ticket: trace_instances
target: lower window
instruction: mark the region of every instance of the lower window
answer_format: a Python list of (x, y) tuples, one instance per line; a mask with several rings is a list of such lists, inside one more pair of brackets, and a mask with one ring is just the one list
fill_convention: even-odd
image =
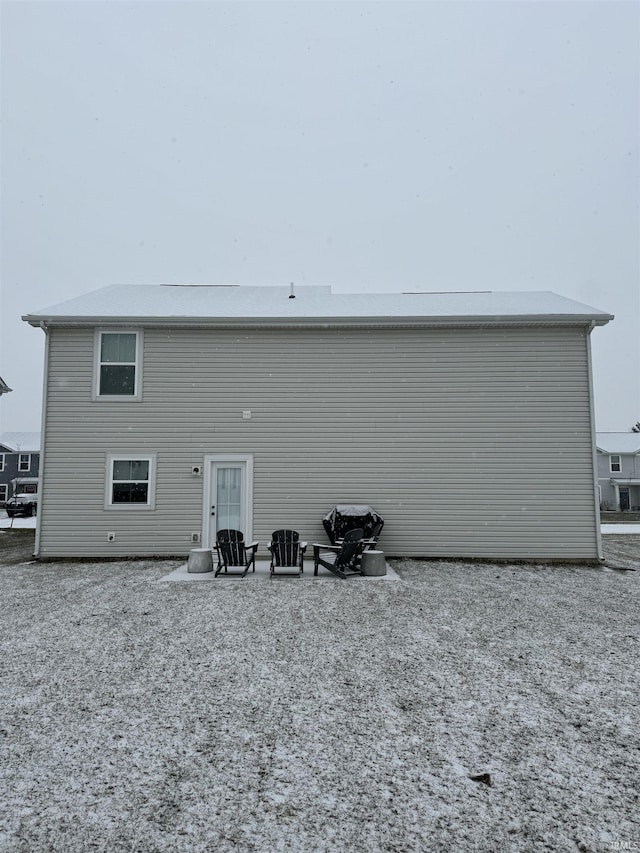
[(107, 502), (107, 507), (153, 508), (155, 500), (155, 454), (146, 455), (130, 454), (132, 455), (113, 454), (108, 457), (108, 474), (107, 481), (108, 485)]

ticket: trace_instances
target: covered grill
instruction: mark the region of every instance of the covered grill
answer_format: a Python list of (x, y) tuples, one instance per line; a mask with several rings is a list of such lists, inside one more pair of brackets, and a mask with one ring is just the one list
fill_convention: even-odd
[(363, 528), (365, 538), (378, 537), (384, 525), (384, 520), (370, 505), (336, 505), (323, 519), (323, 525), (332, 544), (343, 538), (346, 532), (355, 528)]

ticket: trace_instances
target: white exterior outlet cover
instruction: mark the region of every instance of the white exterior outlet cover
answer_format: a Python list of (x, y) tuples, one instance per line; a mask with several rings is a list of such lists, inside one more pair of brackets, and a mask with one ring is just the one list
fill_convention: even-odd
[(109, 532), (107, 535), (107, 539), (110, 543), (111, 542), (115, 541), (116, 537), (116, 534), (113, 532)]
[(200, 475), (202, 472), (202, 467), (198, 465), (192, 467), (192, 474), (195, 475)]
[(242, 418), (247, 420), (252, 418), (252, 414), (251, 410), (243, 410), (242, 414)]

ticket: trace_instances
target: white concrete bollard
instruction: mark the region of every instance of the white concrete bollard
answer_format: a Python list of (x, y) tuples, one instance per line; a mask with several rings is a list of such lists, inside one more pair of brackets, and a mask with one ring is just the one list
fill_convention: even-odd
[(385, 557), (382, 551), (375, 550), (363, 551), (361, 562), (361, 568), (365, 576), (384, 576), (387, 574)]
[(189, 554), (187, 569), (188, 573), (203, 573), (213, 571), (213, 562), (211, 549), (205, 548), (200, 548), (196, 549), (192, 549)]

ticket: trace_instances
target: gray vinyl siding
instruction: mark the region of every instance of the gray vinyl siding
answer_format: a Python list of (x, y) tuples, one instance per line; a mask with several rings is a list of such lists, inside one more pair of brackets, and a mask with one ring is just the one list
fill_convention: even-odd
[[(444, 557), (597, 559), (587, 332), (580, 326), (522, 327), (321, 329), (144, 329), (144, 372), (142, 402), (92, 402), (94, 329), (88, 328), (50, 329), (40, 556), (187, 555), (192, 531), (202, 531), (203, 480), (190, 472), (208, 454), (254, 454), (253, 538), (260, 540), (263, 555), (272, 530), (292, 526), (308, 541), (326, 541), (320, 519), (335, 503), (370, 503), (387, 521), (380, 545), (388, 555)], [(157, 453), (156, 505), (154, 511), (105, 510), (105, 465), (107, 453)], [(106, 543), (108, 531), (116, 532), (116, 543)], [(251, 420), (242, 420), (243, 409), (252, 411)]]

